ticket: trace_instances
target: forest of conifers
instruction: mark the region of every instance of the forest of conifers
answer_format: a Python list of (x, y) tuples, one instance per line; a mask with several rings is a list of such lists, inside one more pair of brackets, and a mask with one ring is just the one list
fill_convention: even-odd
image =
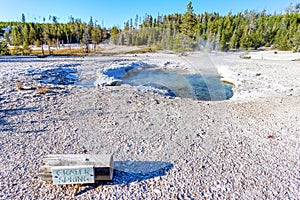
[(59, 49), (61, 44), (80, 43), (84, 45), (93, 44), (99, 44), (103, 40), (108, 38), (107, 30), (94, 23), (91, 16), (89, 23), (82, 22), (80, 19), (75, 19), (71, 17), (69, 23), (58, 23), (57, 16), (50, 16), (49, 18), (53, 23), (38, 23), (26, 22), (24, 14), (22, 14), (22, 22), (0, 22), (0, 29), (4, 38), (5, 43), (13, 46), (22, 47), (19, 49), (23, 50), (30, 47), (30, 45), (41, 46), (41, 44), (50, 44), (47, 46), (55, 46)]
[(299, 51), (300, 45), (300, 9), (299, 5), (289, 7), (285, 13), (275, 14), (266, 14), (266, 11), (246, 11), (235, 14), (229, 13), (225, 16), (222, 16), (217, 13), (211, 13), (195, 14), (191, 2), (187, 6), (185, 13), (181, 14), (173, 14), (154, 17), (150, 15), (146, 15), (142, 19), (137, 16), (124, 24), (124, 28), (112, 27), (109, 31), (93, 22), (92, 17), (88, 23), (83, 22), (79, 19), (70, 18), (69, 23), (58, 23), (56, 16), (51, 17), (51, 23), (31, 23), (25, 22), (25, 16), (22, 16), (22, 22), (0, 22), (0, 29), (10, 27), (10, 29), (3, 32), (5, 42), (13, 46), (20, 46), (27, 47), (31, 45), (39, 46), (42, 44), (56, 45), (59, 49), (59, 44), (80, 43), (84, 45), (91, 44), (98, 44), (105, 39), (110, 38), (110, 43), (121, 45), (147, 45), (159, 49), (163, 49), (179, 51), (196, 49), (203, 45), (212, 49), (225, 51), (232, 49), (256, 49), (260, 47), (273, 47), (282, 50), (288, 50)]
[(154, 18), (150, 15), (146, 15), (141, 25), (137, 26), (138, 16), (134, 19), (134, 25), (131, 19), (126, 23), (123, 31), (115, 28), (111, 29), (111, 41), (116, 44), (139, 45), (155, 45), (163, 49), (177, 50), (192, 49), (197, 48), (204, 44), (212, 49), (221, 50), (225, 51), (231, 49), (256, 49), (265, 46), (272, 46), (281, 50), (291, 50), (298, 51), (300, 44), (300, 20), (299, 5), (287, 9), (285, 14), (279, 14), (269, 15), (264, 11), (260, 12), (250, 11), (246, 11), (235, 14), (230, 13), (226, 16), (221, 16), (217, 13), (205, 13), (198, 15), (195, 14), (191, 3), (188, 3), (185, 14), (175, 14), (160, 16)]

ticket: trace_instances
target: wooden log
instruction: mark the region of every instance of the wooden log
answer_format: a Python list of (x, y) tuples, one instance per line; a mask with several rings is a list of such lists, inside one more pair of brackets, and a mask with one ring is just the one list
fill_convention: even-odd
[(80, 169), (80, 166), (92, 166), (94, 169), (94, 177), (96, 181), (111, 181), (113, 177), (113, 173), (114, 163), (112, 154), (101, 155), (87, 154), (51, 154), (53, 155), (48, 155), (44, 157), (42, 165), (40, 166), (39, 175), (40, 179), (46, 181), (53, 181), (52, 168), (61, 167), (70, 168), (78, 166)]

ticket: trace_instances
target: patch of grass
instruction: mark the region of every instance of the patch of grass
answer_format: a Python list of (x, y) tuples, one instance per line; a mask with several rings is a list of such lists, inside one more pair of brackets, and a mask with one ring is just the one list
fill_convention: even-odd
[(32, 53), (32, 48), (31, 50), (29, 46), (13, 46), (15, 47), (10, 47), (9, 50), (9, 54), (12, 55), (31, 55)]
[[(67, 48), (63, 48), (59, 49), (51, 49), (49, 53), (48, 49), (44, 49), (44, 55), (48, 55), (67, 56), (86, 56), (87, 54), (84, 49), (85, 48), (71, 48), (73, 49)], [(42, 50), (40, 49), (36, 50), (32, 50), (31, 52), (31, 55), (42, 55)], [(40, 56), (41, 58), (44, 56)]]
[(49, 91), (47, 87), (45, 86), (40, 86), (36, 89), (35, 93), (38, 94), (45, 94)]
[(19, 90), (23, 90), (24, 88), (23, 84), (22, 84), (19, 80), (16, 84), (17, 89)]
[(70, 56), (68, 55), (77, 56), (86, 56), (87, 54), (86, 52), (85, 54), (85, 49), (83, 48), (76, 48), (70, 49), (66, 48), (63, 48), (59, 49), (53, 50), (53, 55), (64, 56)]
[(71, 48), (67, 47), (62, 47), (58, 49), (51, 47), (51, 48), (50, 52), (48, 48), (44, 48), (44, 55), (41, 48), (35, 49), (26, 48), (22, 47), (11, 47), (10, 50), (10, 54), (13, 55), (26, 55), (37, 56), (40, 58), (44, 58), (48, 56), (48, 55), (59, 56), (85, 56), (99, 54), (109, 55), (120, 54), (120, 53), (125, 54), (139, 54), (151, 52), (155, 52), (155, 51), (159, 50), (159, 48), (155, 46), (139, 46), (139, 48), (132, 50), (126, 50), (119, 52), (103, 52), (103, 50), (101, 47), (97, 46), (95, 50), (89, 47), (89, 51), (90, 52), (86, 53), (86, 48), (84, 47), (75, 47)]
[(234, 83), (231, 82), (227, 80), (223, 79), (221, 79), (221, 82), (227, 84), (228, 85), (235, 86)]
[(268, 138), (271, 139), (275, 139), (275, 136), (273, 135), (268, 135)]
[(38, 88), (33, 84), (29, 85), (25, 85), (20, 81), (19, 80), (16, 84), (17, 89), (20, 90), (34, 90)]
[(244, 53), (240, 55), (240, 58), (245, 59), (251, 59), (251, 57), (252, 56), (248, 55), (248, 53)]
[(140, 49), (133, 50), (125, 52), (125, 53), (132, 54), (139, 54), (144, 53), (155, 52), (157, 49), (154, 47), (150, 47), (146, 46), (148, 47), (143, 47)]
[(12, 55), (24, 55), (23, 48), (24, 47), (15, 46), (17, 47), (13, 47), (9, 48), (9, 54)]

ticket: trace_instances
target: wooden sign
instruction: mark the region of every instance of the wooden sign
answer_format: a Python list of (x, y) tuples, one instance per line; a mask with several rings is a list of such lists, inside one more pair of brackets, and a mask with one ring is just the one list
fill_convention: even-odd
[(58, 167), (52, 167), (52, 177), (53, 183), (54, 185), (65, 184), (77, 184), (82, 183), (80, 184), (87, 183), (95, 183), (94, 166), (60, 166)]
[(110, 154), (101, 155), (87, 154), (55, 154), (53, 155), (48, 155), (44, 158), (41, 168), (40, 166), (39, 176), (42, 180), (47, 181), (53, 181), (53, 184), (78, 184), (93, 183), (96, 181), (111, 181), (113, 177), (113, 169), (114, 165), (113, 156)]

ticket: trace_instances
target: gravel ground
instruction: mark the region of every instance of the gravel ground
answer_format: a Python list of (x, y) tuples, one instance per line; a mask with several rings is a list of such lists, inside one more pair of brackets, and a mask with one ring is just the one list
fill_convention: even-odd
[[(248, 60), (239, 58), (239, 53), (209, 53), (206, 60), (202, 60), (203, 54), (196, 53), (183, 57), (162, 52), (148, 54), (103, 56), (82, 58), (66, 57), (50, 57), (42, 59), (31, 57), (0, 57), (0, 178), (0, 199), (202, 199), (298, 199), (300, 195), (300, 111), (300, 62), (291, 61), (297, 54), (264, 52), (263, 60), (260, 52), (251, 52), (252, 58)], [(184, 65), (191, 70), (203, 72), (218, 71), (223, 75), (225, 80), (230, 81), (236, 85), (233, 98), (225, 101), (200, 101), (183, 98), (171, 98), (152, 92), (140, 92), (135, 88), (127, 85), (99, 88), (93, 87), (89, 80), (97, 78), (97, 74), (100, 69), (138, 61), (144, 61), (164, 66), (166, 62), (171, 62), (171, 67)], [(56, 186), (39, 179), (38, 172), (44, 156), (50, 154), (82, 154), (114, 153), (115, 168), (113, 181), (77, 186), (72, 185)], [(53, 80), (53, 74), (61, 73), (52, 69), (61, 68), (71, 70), (70, 76)], [(83, 85), (73, 85), (72, 79), (78, 73)]]

